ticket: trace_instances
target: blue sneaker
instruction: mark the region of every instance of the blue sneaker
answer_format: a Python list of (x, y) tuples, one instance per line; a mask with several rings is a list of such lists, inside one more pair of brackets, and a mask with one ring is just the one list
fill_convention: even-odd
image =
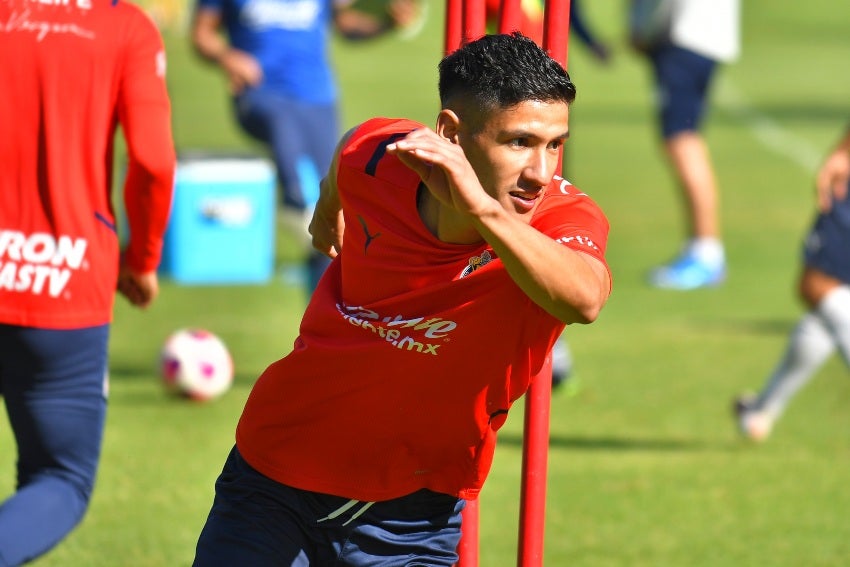
[(649, 281), (652, 286), (663, 289), (690, 290), (705, 287), (711, 287), (721, 285), (725, 280), (726, 274), (725, 265), (721, 263), (716, 266), (709, 265), (688, 254), (684, 254), (669, 264), (655, 268), (650, 272)]

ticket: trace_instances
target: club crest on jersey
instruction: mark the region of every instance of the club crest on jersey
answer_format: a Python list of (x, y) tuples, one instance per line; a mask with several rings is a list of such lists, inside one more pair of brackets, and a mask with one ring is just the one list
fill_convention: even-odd
[(476, 270), (484, 266), (494, 259), (489, 251), (485, 250), (480, 256), (474, 256), (469, 259), (468, 264), (464, 269), (460, 277), (462, 278), (467, 276)]

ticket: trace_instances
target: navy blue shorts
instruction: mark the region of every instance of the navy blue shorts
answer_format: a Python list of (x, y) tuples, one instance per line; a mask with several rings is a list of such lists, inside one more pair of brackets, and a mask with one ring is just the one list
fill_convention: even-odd
[(257, 140), (267, 145), (275, 164), (282, 191), (281, 200), (283, 205), (300, 210), (304, 210), (314, 206), (318, 198), (320, 181), (326, 174), (331, 164), (340, 133), (337, 108), (334, 103), (322, 104), (307, 103), (260, 88), (246, 89), (234, 102), (237, 120), (244, 131)]
[(803, 250), (803, 259), (806, 266), (814, 268), (840, 280), (845, 283), (850, 284), (850, 196), (842, 200), (834, 203), (829, 213), (819, 213), (816, 218), (805, 240)]
[(464, 501), (455, 497), (424, 490), (393, 500), (371, 503), (292, 488), (269, 479), (248, 465), (234, 447), (216, 483), (216, 495), (209, 516), (198, 541), (194, 567), (228, 567), (243, 565), (254, 567), (361, 566), (453, 566), (458, 560), (456, 549), (460, 539), (461, 517)]
[(688, 50), (671, 45), (662, 45), (648, 53), (655, 74), (657, 103), (662, 136), (667, 139), (682, 132), (699, 130), (705, 111), (707, 95), (716, 64), (713, 60)]

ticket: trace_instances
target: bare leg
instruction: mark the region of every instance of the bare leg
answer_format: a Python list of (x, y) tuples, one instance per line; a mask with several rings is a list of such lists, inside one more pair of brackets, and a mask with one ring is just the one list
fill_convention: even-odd
[(719, 233), (718, 192), (708, 150), (700, 134), (695, 131), (683, 131), (666, 139), (664, 145), (667, 157), (682, 190), (682, 197), (686, 212), (688, 240), (679, 257), (671, 264), (658, 267), (651, 272), (650, 281), (655, 287), (685, 290), (721, 284), (725, 277), (725, 251)]
[(665, 141), (665, 150), (683, 191), (683, 195), (688, 212), (689, 230), (690, 238), (719, 238), (718, 204), (719, 198), (708, 149), (699, 133), (691, 131), (677, 134)]

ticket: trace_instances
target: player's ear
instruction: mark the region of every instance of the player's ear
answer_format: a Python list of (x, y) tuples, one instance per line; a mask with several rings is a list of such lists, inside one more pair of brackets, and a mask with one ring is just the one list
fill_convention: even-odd
[(460, 127), (460, 118), (453, 110), (447, 109), (442, 109), (438, 115), (436, 126), (436, 133), (447, 140), (455, 144), (459, 143), (458, 135)]

